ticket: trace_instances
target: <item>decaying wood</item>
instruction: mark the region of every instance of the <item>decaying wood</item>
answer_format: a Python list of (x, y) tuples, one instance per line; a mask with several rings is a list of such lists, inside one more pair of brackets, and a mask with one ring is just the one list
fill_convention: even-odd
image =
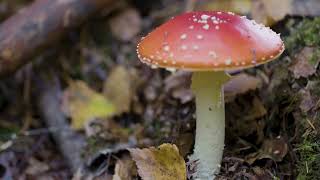
[(38, 79), (37, 83), (39, 87), (37, 87), (38, 100), (37, 100), (40, 113), (43, 120), (47, 125), (49, 129), (60, 129), (57, 131), (51, 133), (58, 147), (65, 158), (68, 164), (73, 171), (74, 172), (79, 168), (84, 165), (83, 161), (81, 157), (81, 150), (85, 145), (85, 138), (81, 135), (71, 129), (69, 125), (66, 117), (62, 111), (61, 106), (61, 98), (62, 92), (57, 78), (53, 77), (49, 78), (43, 78), (43, 77)]
[(111, 5), (113, 0), (36, 0), (33, 4), (23, 9), (0, 25), (0, 77), (12, 72), (28, 62), (39, 50), (45, 48), (53, 42), (58, 40), (67, 30), (80, 24), (91, 15), (101, 9)]

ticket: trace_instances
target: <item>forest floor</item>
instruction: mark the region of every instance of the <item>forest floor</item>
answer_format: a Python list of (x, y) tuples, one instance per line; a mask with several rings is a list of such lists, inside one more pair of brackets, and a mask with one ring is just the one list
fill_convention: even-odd
[[(8, 77), (1, 79), (0, 84), (0, 179), (7, 179), (114, 179), (139, 179), (141, 176), (127, 149), (156, 147), (164, 143), (175, 144), (184, 160), (192, 153), (195, 131), (195, 111), (194, 98), (190, 90), (190, 73), (180, 71), (172, 73), (162, 69), (151, 69), (140, 62), (136, 54), (136, 46), (142, 37), (169, 18), (184, 11), (185, 2), (177, 0), (173, 1), (162, 0), (157, 2), (137, 0), (127, 1), (118, 1), (112, 10), (89, 19), (86, 23), (71, 31), (57, 44), (51, 48), (45, 50), (30, 63)], [(239, 13), (246, 14), (268, 24), (284, 39), (286, 50), (279, 59), (267, 64), (243, 71), (233, 72), (234, 79), (225, 85), (226, 111), (226, 137), (224, 154), (219, 179), (288, 179), (315, 180), (320, 178), (320, 73), (318, 65), (320, 60), (320, 19), (311, 14), (288, 14), (284, 7), (283, 14), (280, 18), (256, 9), (252, 10), (250, 5), (236, 6), (226, 3), (222, 7)], [(0, 21), (4, 20), (32, 1), (24, 0), (4, 0), (0, 5)], [(222, 8), (221, 3), (202, 3), (197, 9), (213, 9)], [(138, 167), (146, 171), (151, 170), (146, 167)], [(191, 174), (189, 169), (187, 176)], [(249, 0), (244, 2), (253, 3)]]

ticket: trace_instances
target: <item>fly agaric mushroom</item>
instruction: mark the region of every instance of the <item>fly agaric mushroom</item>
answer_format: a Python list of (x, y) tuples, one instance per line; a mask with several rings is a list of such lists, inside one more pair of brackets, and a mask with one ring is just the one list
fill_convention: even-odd
[(269, 28), (248, 19), (244, 16), (239, 16), (230, 12), (200, 11), (194, 12), (186, 13), (173, 18), (157, 28), (141, 40), (137, 48), (137, 52), (141, 61), (155, 68), (162, 67), (170, 70), (181, 69), (193, 71), (192, 83), (191, 87), (196, 99), (196, 115), (197, 119), (196, 128), (196, 134), (194, 152), (190, 157), (190, 161), (197, 161), (196, 171), (194, 175), (194, 179), (214, 179), (216, 172), (218, 174), (224, 148), (225, 118), (223, 85), (230, 77), (223, 71), (228, 70), (247, 68), (263, 64), (277, 58), (284, 50), (284, 45), (279, 35), (274, 32)]

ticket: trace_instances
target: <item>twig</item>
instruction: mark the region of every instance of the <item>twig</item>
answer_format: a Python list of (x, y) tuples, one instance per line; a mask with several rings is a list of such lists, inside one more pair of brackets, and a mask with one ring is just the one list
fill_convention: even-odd
[(102, 9), (112, 4), (113, 0), (36, 0), (36, 1), (5, 21), (4, 23), (0, 25), (0, 77), (8, 74), (14, 71), (32, 59), (31, 57), (36, 54), (40, 50), (44, 48), (61, 38), (69, 28), (73, 28), (85, 21), (89, 16)]
[(81, 149), (85, 146), (85, 141), (84, 137), (72, 130), (69, 125), (65, 116), (61, 110), (60, 104), (61, 96), (61, 91), (59, 83), (56, 77), (51, 78), (47, 78), (44, 80), (40, 80), (35, 84), (39, 84), (42, 86), (38, 90), (39, 97), (38, 102), (39, 109), (42, 116), (47, 125), (50, 129), (58, 127), (63, 127), (63, 131), (53, 131), (52, 134), (54, 139), (58, 145), (62, 153), (65, 157), (70, 166), (74, 173), (83, 163), (81, 157)]

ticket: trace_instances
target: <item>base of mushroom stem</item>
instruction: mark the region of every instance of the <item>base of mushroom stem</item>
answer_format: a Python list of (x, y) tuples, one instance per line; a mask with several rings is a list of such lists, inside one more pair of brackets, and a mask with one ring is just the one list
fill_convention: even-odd
[(194, 72), (192, 79), (192, 90), (196, 98), (196, 134), (194, 152), (189, 158), (191, 162), (195, 162), (196, 166), (194, 175), (194, 179), (209, 180), (214, 179), (217, 173), (219, 173), (224, 147), (225, 127), (225, 118), (224, 101), (223, 84), (230, 78), (223, 72)]

